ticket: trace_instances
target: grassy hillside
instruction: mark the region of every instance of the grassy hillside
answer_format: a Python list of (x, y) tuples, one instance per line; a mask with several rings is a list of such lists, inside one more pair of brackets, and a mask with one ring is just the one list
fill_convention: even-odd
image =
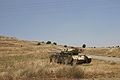
[(106, 80), (106, 78), (115, 79), (116, 80), (116, 78), (120, 78), (120, 73), (119, 75), (120, 69), (120, 64), (111, 63), (107, 63), (103, 61), (93, 60), (91, 64), (86, 64), (75, 66), (65, 65), (53, 63), (49, 63), (49, 57), (52, 53), (57, 52), (58, 52), (64, 49), (64, 48), (65, 47), (51, 44), (46, 44), (42, 43), (41, 45), (36, 45), (39, 43), (36, 41), (31, 41), (19, 40), (15, 38), (11, 37), (8, 37), (0, 36), (0, 80), (54, 80), (58, 80), (70, 79), (68, 80), (79, 78), (79, 79), (84, 78), (91, 79), (93, 78), (100, 79), (102, 78)]
[(107, 56), (114, 57), (119, 57), (120, 59), (120, 48), (86, 48), (84, 51), (84, 53), (88, 54), (99, 55)]

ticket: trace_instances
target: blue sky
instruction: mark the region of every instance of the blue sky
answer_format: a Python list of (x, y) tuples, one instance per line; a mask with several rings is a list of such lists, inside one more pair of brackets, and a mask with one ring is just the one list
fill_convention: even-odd
[(120, 0), (0, 0), (0, 35), (14, 36), (20, 39), (32, 40), (47, 41), (49, 40), (57, 42), (60, 44), (64, 44), (71, 45), (80, 46), (84, 43), (88, 45), (89, 46), (108, 46), (119, 45), (120, 43), (120, 35), (119, 37), (120, 31)]

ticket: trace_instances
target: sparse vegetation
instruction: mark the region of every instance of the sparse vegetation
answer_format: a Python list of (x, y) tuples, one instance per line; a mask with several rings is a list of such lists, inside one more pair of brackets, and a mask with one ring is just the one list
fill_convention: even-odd
[[(42, 45), (40, 45), (38, 46), (33, 43), (28, 41), (18, 40), (11, 40), (3, 39), (4, 38), (0, 39), (0, 80), (51, 80), (49, 79), (53, 80), (62, 79), (62, 80), (67, 79), (79, 79), (83, 78), (87, 79), (96, 78), (120, 78), (120, 73), (119, 75), (120, 69), (120, 64), (112, 63), (109, 62), (107, 63), (103, 61), (93, 60), (92, 63), (88, 64), (78, 65), (79, 66), (62, 65), (53, 63), (49, 63), (49, 56), (51, 55), (52, 51), (55, 52), (60, 51), (64, 49), (64, 46)], [(118, 54), (118, 53), (120, 49), (118, 48), (112, 49), (108, 49), (108, 50), (104, 49), (92, 48), (95, 51), (99, 53), (103, 53), (105, 52), (107, 53), (109, 51), (109, 54)], [(91, 50), (87, 48), (85, 48), (85, 52), (87, 50), (87, 51), (92, 52)], [(22, 48), (21, 46), (22, 44)]]
[(83, 43), (82, 48), (86, 48), (86, 44), (84, 44)]
[(44, 44), (45, 42), (44, 41), (40, 42)]
[(57, 43), (55, 42), (52, 43), (55, 45), (57, 45)]
[(39, 43), (38, 41), (37, 45), (41, 45), (40, 41)]
[(56, 72), (56, 76), (59, 78), (62, 77), (65, 78), (63, 77), (69, 78), (73, 78), (80, 79), (84, 77), (84, 71), (80, 68), (76, 66), (64, 66)]
[(119, 46), (116, 46), (116, 48), (119, 48)]
[(93, 55), (97, 55), (110, 56), (115, 56), (120, 58), (120, 48), (85, 48), (84, 53), (92, 54)]
[(67, 46), (68, 45), (64, 45), (65, 49)]
[(51, 44), (51, 41), (47, 41), (46, 44)]

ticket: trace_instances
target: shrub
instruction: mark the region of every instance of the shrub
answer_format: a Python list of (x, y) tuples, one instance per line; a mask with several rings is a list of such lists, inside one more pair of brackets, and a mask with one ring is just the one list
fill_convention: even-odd
[(73, 48), (76, 48), (72, 46), (71, 48), (75, 49)]
[(86, 44), (84, 44), (83, 43), (82, 48), (86, 48)]
[(41, 43), (45, 43), (43, 40)]
[(119, 48), (119, 46), (116, 46), (116, 48)]
[(51, 44), (51, 41), (47, 41), (46, 44)]
[(37, 45), (41, 45), (40, 41), (39, 43), (38, 41)]
[(67, 45), (64, 45), (64, 47), (67, 47)]
[(57, 45), (57, 43), (55, 42), (52, 44)]

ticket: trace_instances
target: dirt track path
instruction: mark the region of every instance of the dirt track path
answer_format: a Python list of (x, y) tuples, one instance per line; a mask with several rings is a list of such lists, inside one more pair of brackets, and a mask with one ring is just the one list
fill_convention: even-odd
[(90, 56), (94, 59), (96, 59), (100, 60), (113, 62), (118, 63), (120, 63), (120, 58), (114, 57), (101, 56), (93, 55), (87, 55)]

